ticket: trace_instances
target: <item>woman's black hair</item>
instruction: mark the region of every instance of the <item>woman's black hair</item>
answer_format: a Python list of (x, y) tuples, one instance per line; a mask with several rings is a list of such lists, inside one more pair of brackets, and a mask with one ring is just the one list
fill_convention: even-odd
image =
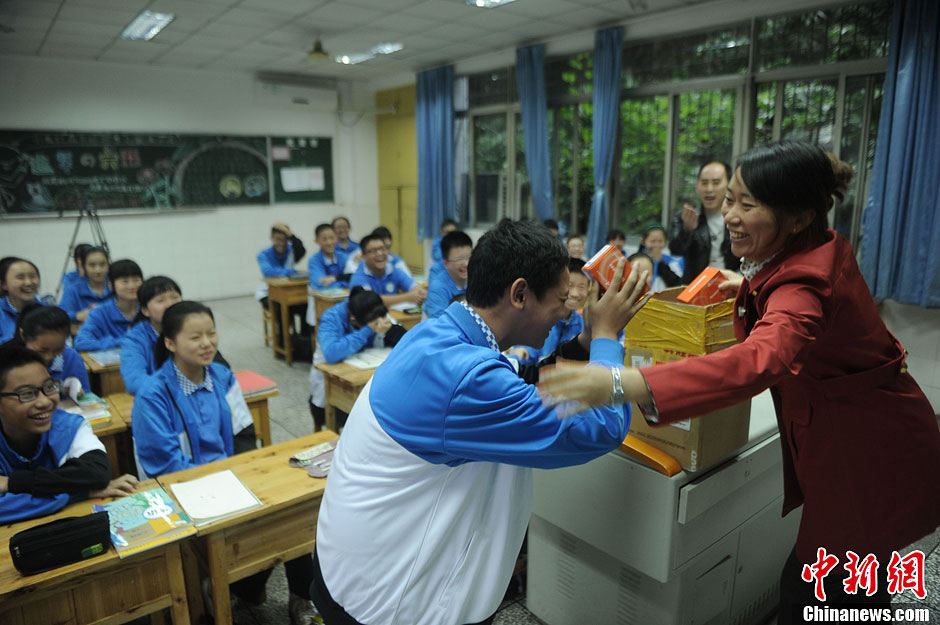
[(111, 257), (108, 255), (108, 251), (99, 245), (88, 245), (82, 252), (82, 265), (84, 265), (87, 258), (93, 254), (99, 253), (104, 254), (105, 261), (106, 259), (110, 265), (111, 261)]
[(165, 344), (165, 338), (175, 340), (182, 328), (187, 316), (194, 314), (207, 314), (214, 320), (214, 316), (210, 308), (198, 302), (185, 300), (168, 307), (164, 313), (162, 323), (162, 330), (154, 347), (154, 364), (157, 369), (170, 357), (170, 353)]
[(360, 324), (364, 326), (374, 320), (386, 315), (389, 312), (378, 294), (370, 290), (366, 290), (361, 286), (356, 286), (351, 289), (347, 304), (347, 309), (350, 315)]
[(46, 363), (40, 354), (23, 346), (10, 345), (9, 343), (0, 347), (0, 390), (5, 384), (8, 373), (12, 370), (26, 365), (32, 363), (40, 364), (46, 370)]
[(661, 230), (666, 237), (666, 231), (663, 225), (658, 223), (647, 225), (642, 232), (641, 243), (638, 249), (638, 253), (646, 253), (646, 247), (643, 242), (652, 231), (657, 230)]
[(85, 243), (81, 243), (76, 245), (73, 249), (73, 253), (72, 255), (73, 259), (76, 263), (83, 262), (85, 253), (88, 249), (94, 247), (90, 244)]
[(514, 222), (508, 219), (504, 219), (480, 238), (472, 253), (468, 267), (467, 302), (472, 305), (484, 308), (495, 306), (516, 279), (524, 278), (535, 297), (541, 300), (547, 290), (559, 284), (562, 272), (567, 267), (569, 256), (565, 245), (546, 228), (539, 224), (526, 221)]
[(142, 279), (142, 272), (138, 264), (132, 260), (127, 259), (123, 259), (114, 262), (110, 265), (107, 278), (111, 290), (114, 291), (114, 282), (118, 279), (126, 277), (139, 277)]
[(741, 180), (754, 198), (771, 208), (777, 218), (778, 227), (784, 217), (797, 217), (809, 209), (813, 216), (811, 223), (799, 233), (793, 236), (793, 242), (812, 245), (817, 245), (825, 241), (828, 224), (827, 214), (833, 203), (833, 196), (841, 198), (852, 176), (851, 168), (837, 158), (831, 157), (817, 145), (801, 141), (784, 141), (754, 147), (739, 158), (738, 164)]
[(35, 264), (28, 260), (20, 257), (9, 256), (0, 259), (0, 282), (6, 283), (7, 279), (7, 274), (11, 266), (17, 262), (24, 262), (30, 264), (36, 271), (38, 275), (39, 273), (38, 267)]
[(41, 334), (49, 332), (61, 333), (67, 337), (70, 333), (71, 327), (71, 321), (64, 310), (55, 306), (46, 306), (36, 302), (28, 302), (19, 313), (14, 334), (9, 342), (25, 346), (25, 341), (36, 337)]
[(137, 296), (140, 309), (135, 319), (135, 323), (146, 318), (142, 313), (142, 309), (154, 298), (162, 294), (169, 292), (175, 292), (182, 297), (182, 293), (180, 288), (176, 282), (170, 278), (165, 276), (152, 276), (143, 282), (138, 290)]

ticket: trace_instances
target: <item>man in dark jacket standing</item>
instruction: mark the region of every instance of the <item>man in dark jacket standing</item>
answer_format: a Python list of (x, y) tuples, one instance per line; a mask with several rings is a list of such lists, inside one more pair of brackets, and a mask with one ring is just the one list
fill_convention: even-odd
[(741, 262), (731, 252), (730, 239), (721, 211), (721, 207), (731, 175), (731, 167), (722, 161), (709, 161), (700, 168), (696, 188), (700, 201), (699, 208), (685, 202), (680, 213), (675, 216), (670, 232), (670, 250), (673, 255), (685, 257), (685, 268), (682, 278), (683, 284), (688, 284), (707, 266), (738, 271)]

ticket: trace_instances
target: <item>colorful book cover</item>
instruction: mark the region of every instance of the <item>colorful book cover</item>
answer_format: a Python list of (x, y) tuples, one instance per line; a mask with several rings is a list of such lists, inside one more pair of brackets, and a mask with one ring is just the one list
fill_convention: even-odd
[(110, 524), (111, 538), (120, 559), (197, 533), (192, 521), (180, 508), (163, 489), (157, 488), (150, 490), (136, 493), (104, 505), (94, 505), (94, 511), (108, 511)]

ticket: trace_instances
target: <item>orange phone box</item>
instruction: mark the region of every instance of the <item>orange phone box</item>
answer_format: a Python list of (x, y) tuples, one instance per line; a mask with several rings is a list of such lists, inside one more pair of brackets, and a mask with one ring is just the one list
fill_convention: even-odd
[[(584, 266), (582, 270), (598, 283), (602, 290), (606, 291), (610, 286), (613, 279), (618, 261), (624, 256), (620, 249), (612, 245), (608, 244), (601, 248)], [(626, 282), (631, 270), (631, 266), (629, 261), (625, 261), (623, 276), (621, 283), (621, 287)], [(649, 289), (649, 285), (645, 285), (643, 292), (644, 295)]]
[(706, 267), (677, 297), (678, 301), (688, 304), (703, 306), (719, 303), (729, 298), (717, 286), (727, 280), (719, 269), (712, 267)]

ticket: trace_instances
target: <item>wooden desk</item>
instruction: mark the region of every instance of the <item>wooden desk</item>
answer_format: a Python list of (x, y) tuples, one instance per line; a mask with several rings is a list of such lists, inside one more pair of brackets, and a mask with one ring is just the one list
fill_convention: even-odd
[[(174, 622), (178, 625), (189, 625), (190, 621), (179, 543), (171, 543), (121, 560), (113, 548), (103, 555), (35, 575), (23, 576), (13, 566), (8, 546), (10, 537), (17, 532), (48, 521), (92, 513), (92, 504), (111, 500), (87, 500), (72, 504), (55, 514), (0, 527), (0, 623), (7, 625), (69, 624), (82, 625), (90, 623), (115, 624), (126, 622), (151, 614), (159, 618), (163, 609), (170, 608)], [(141, 490), (158, 487), (154, 479), (140, 485)]]
[[(137, 474), (132, 462), (129, 466), (125, 458), (125, 448), (129, 441), (128, 427), (119, 411), (115, 410), (109, 401), (109, 411), (111, 415), (111, 423), (94, 429), (94, 433), (104, 445), (107, 454), (111, 462), (111, 475), (115, 478), (125, 473)], [(129, 460), (133, 460), (132, 454)]]
[(92, 391), (102, 397), (113, 394), (125, 392), (126, 388), (120, 372), (120, 364), (106, 365), (102, 365), (89, 356), (87, 352), (81, 352), (81, 355), (89, 374)]
[(335, 289), (336, 295), (327, 295), (320, 291), (310, 291), (314, 301), (315, 311), (315, 318), (318, 324), (320, 318), (325, 311), (331, 307), (343, 301), (348, 298), (349, 290), (344, 288), (341, 293)]
[(278, 338), (275, 331), (272, 342), (272, 347), (275, 357), (279, 354), (283, 354), (287, 365), (292, 366), (292, 355), (290, 338), (292, 325), (290, 321), (289, 306), (307, 303), (307, 289), (308, 277), (299, 278), (279, 277), (264, 279), (268, 285), (269, 312), (273, 321), (275, 317), (275, 302), (280, 306), (280, 316), (281, 338), (284, 344), (278, 346)]
[[(278, 388), (269, 391), (245, 398), (255, 426), (256, 436), (263, 446), (268, 446), (272, 444), (272, 440), (270, 432), (270, 416), (268, 404), (268, 399), (279, 394)], [(124, 392), (105, 397), (111, 409), (112, 414), (119, 413), (126, 427), (130, 429), (132, 421), (133, 396)]]
[(397, 322), (403, 326), (405, 330), (409, 330), (419, 323), (422, 319), (422, 313), (409, 314), (396, 310), (390, 310), (389, 315)]
[(322, 363), (314, 366), (324, 373), (325, 395), (325, 421), (327, 429), (337, 433), (336, 418), (336, 409), (349, 413), (363, 388), (376, 369), (361, 369), (343, 362), (332, 364)]
[[(305, 469), (288, 466), (288, 459), (295, 453), (337, 437), (332, 431), (313, 434), (158, 478), (160, 484), (168, 493), (172, 484), (197, 478), (229, 468), (262, 502), (264, 506), (196, 528), (197, 540), (205, 551), (206, 562), (211, 579), (215, 621), (219, 625), (229, 625), (231, 621), (229, 584), (288, 560), (314, 551), (319, 506), (326, 480), (308, 477)], [(201, 591), (194, 561), (187, 564), (186, 580), (192, 614), (198, 613), (197, 603), (201, 605)]]

